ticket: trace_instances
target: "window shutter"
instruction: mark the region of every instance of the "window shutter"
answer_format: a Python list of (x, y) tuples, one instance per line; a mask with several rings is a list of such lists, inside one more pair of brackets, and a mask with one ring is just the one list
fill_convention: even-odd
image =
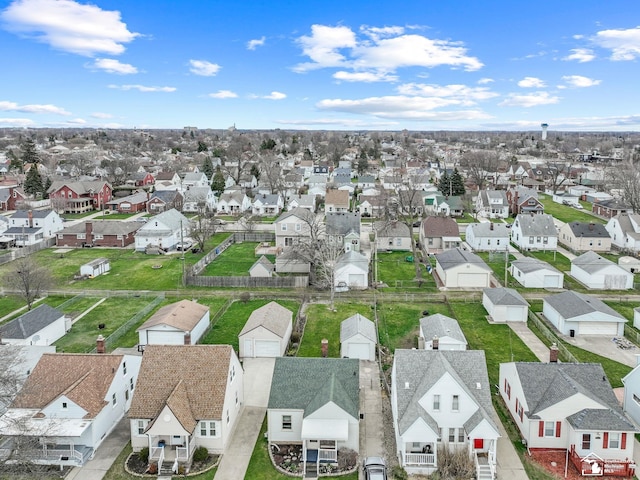
[(626, 447), (627, 433), (622, 433), (621, 438), (621, 449), (626, 449)]
[(519, 403), (519, 399), (516, 398), (515, 409), (516, 414), (518, 411)]
[(557, 423), (556, 421), (556, 426), (555, 435), (556, 437), (560, 437), (561, 435), (561, 423), (559, 420)]
[(507, 389), (507, 380), (505, 377), (504, 382), (504, 390), (506, 393)]
[(604, 432), (603, 437), (603, 449), (607, 449), (608, 447), (608, 432)]
[(539, 433), (538, 431), (539, 437), (544, 437), (544, 421), (540, 421), (539, 424)]

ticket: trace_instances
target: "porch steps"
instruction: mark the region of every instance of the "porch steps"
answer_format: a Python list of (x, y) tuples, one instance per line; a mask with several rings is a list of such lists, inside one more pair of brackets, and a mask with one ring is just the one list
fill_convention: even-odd
[(487, 464), (481, 464), (477, 466), (477, 480), (493, 480), (493, 476), (492, 475), (490, 466)]
[(174, 461), (163, 461), (163, 462), (159, 469), (158, 476), (161, 477), (167, 477), (171, 478), (174, 474), (172, 469)]
[(317, 464), (315, 463), (307, 463), (306, 466), (304, 477), (306, 479), (312, 479), (317, 480), (318, 478), (318, 471)]

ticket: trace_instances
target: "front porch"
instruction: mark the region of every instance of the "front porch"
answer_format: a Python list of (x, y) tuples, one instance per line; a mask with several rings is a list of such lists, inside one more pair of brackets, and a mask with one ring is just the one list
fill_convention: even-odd
[(177, 470), (178, 467), (183, 465), (188, 467), (191, 463), (196, 444), (193, 440), (190, 435), (149, 435), (149, 453), (148, 464), (157, 463), (159, 472), (162, 468), (163, 464), (168, 463), (172, 464), (172, 470)]
[(437, 468), (437, 449), (433, 442), (409, 442), (404, 444), (401, 453), (402, 466), (410, 473), (421, 474), (432, 474)]

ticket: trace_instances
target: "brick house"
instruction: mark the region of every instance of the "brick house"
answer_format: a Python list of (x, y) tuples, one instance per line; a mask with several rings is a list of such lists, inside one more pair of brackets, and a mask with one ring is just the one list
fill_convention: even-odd
[(100, 180), (95, 180), (91, 181), (83, 181), (71, 182), (55, 181), (47, 191), (52, 203), (57, 210), (62, 210), (66, 213), (82, 213), (95, 210), (101, 210), (112, 198), (112, 187), (108, 182)]

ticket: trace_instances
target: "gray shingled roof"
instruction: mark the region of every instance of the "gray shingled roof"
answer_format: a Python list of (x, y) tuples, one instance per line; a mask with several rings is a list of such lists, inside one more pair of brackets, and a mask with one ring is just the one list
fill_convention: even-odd
[(359, 360), (355, 359), (284, 357), (277, 357), (275, 361), (268, 408), (273, 409), (290, 409), (303, 410), (305, 417), (317, 410), (328, 402), (332, 401), (355, 418), (359, 418)]
[(361, 222), (360, 213), (356, 212), (341, 212), (337, 213), (327, 213), (325, 219), (325, 230), (327, 235), (346, 235), (351, 232), (354, 232), (360, 234)]
[(518, 269), (524, 273), (528, 273), (537, 271), (542, 270), (547, 270), (552, 271), (558, 273), (563, 273), (548, 263), (544, 261), (531, 257), (524, 257), (526, 258), (519, 259), (512, 261), (512, 265), (516, 266)]
[(409, 227), (404, 223), (399, 221), (378, 221), (373, 223), (373, 229), (377, 234), (378, 237), (411, 237), (411, 231)]
[(468, 395), (479, 405), (479, 412), (475, 412), (465, 424), (465, 428), (468, 432), (478, 425), (480, 421), (485, 420), (498, 432), (496, 416), (491, 403), (491, 386), (489, 382), (484, 351), (474, 350), (455, 351), (427, 350), (412, 350), (396, 349), (394, 361), (397, 401), (397, 420), (400, 436), (418, 419), (422, 418), (436, 433), (438, 424), (425, 409), (420, 406), (419, 401), (434, 385), (444, 374), (450, 374), (457, 382), (464, 391)]
[(509, 232), (510, 232), (505, 223), (481, 222), (483, 223), (476, 223), (470, 224), (467, 228), (471, 227), (476, 238), (477, 237), (502, 238), (509, 237)]
[(352, 265), (357, 267), (363, 271), (368, 271), (369, 259), (365, 255), (353, 250), (351, 250), (342, 254), (336, 259), (335, 264), (335, 270), (339, 270), (338, 269), (348, 265)]
[(375, 343), (377, 343), (375, 325), (372, 321), (358, 313), (351, 316), (341, 322), (340, 329), (340, 341), (341, 343), (358, 334), (360, 334)]
[(592, 251), (588, 251), (583, 254), (573, 259), (571, 263), (588, 273), (592, 274), (600, 271), (605, 268), (613, 266), (620, 269), (622, 272), (626, 272), (615, 263), (607, 259)]
[(445, 271), (458, 266), (467, 263), (473, 264), (485, 270), (492, 271), (479, 256), (469, 251), (459, 248), (455, 248), (435, 255), (437, 261)]
[(239, 335), (243, 335), (251, 331), (260, 326), (282, 338), (284, 337), (292, 323), (293, 313), (288, 309), (273, 301), (253, 311), (250, 315)]
[(602, 238), (609, 238), (610, 236), (603, 224), (596, 223), (590, 222), (592, 223), (573, 221), (567, 224), (568, 227), (577, 238), (583, 237)]
[(1, 326), (0, 327), (0, 337), (6, 339), (25, 339), (36, 333), (54, 322), (64, 316), (62, 312), (46, 304), (42, 304), (35, 308)]
[(25, 219), (29, 217), (29, 212), (31, 212), (33, 218), (45, 218), (49, 216), (52, 212), (52, 210), (16, 210), (11, 216), (11, 218), (18, 219)]
[(63, 229), (59, 234), (68, 235), (74, 235), (86, 233), (87, 223), (90, 223), (93, 234), (104, 235), (127, 235), (137, 231), (142, 225), (138, 222), (132, 222), (109, 220), (91, 220), (72, 225)]
[(465, 343), (468, 344), (467, 340), (456, 319), (437, 313), (420, 319), (420, 327), (424, 337), (427, 341), (432, 339), (436, 336), (440, 338), (447, 336)]
[(483, 292), (491, 301), (495, 305), (527, 306), (529, 306), (528, 302), (515, 289), (502, 287), (496, 288), (485, 288)]
[(527, 415), (531, 418), (537, 418), (538, 413), (577, 394), (581, 394), (597, 402), (602, 405), (602, 410), (595, 412), (582, 410), (566, 418), (573, 425), (582, 429), (602, 429), (602, 422), (606, 420), (607, 430), (623, 430), (627, 431), (635, 429), (624, 415), (601, 365), (593, 363), (540, 363), (516, 362), (515, 365), (528, 407)]
[(519, 222), (520, 229), (523, 236), (548, 236), (557, 237), (557, 232), (555, 226), (553, 217), (549, 214), (519, 214), (516, 218), (515, 222)]
[(297, 207), (289, 211), (283, 213), (276, 219), (275, 223), (280, 222), (292, 216), (294, 216), (304, 221), (309, 223), (314, 222), (316, 217), (315, 213), (311, 212), (305, 208)]
[(445, 236), (452, 237), (458, 237), (460, 233), (459, 226), (451, 217), (437, 216), (428, 216), (422, 223), (423, 232), (425, 237), (441, 237)]
[(596, 297), (572, 291), (567, 291), (557, 294), (548, 296), (543, 300), (547, 303), (566, 319), (572, 318), (594, 312), (600, 312), (618, 318), (622, 322), (626, 322), (626, 319), (621, 315)]

